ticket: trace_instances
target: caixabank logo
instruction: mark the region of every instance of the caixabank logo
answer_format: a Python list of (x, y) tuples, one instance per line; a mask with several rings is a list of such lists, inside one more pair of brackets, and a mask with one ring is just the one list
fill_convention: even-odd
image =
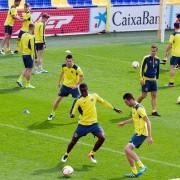
[(124, 7), (116, 7), (112, 8), (111, 13), (111, 20), (110, 25), (111, 31), (132, 31), (151, 30), (157, 30), (158, 28), (160, 19), (159, 14), (159, 6), (128, 6)]

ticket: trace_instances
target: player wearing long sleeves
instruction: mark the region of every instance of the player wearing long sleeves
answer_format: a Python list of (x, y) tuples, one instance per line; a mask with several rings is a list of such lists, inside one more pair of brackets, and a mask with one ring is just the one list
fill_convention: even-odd
[[(145, 109), (142, 105), (135, 101), (135, 100), (132, 94), (128, 93), (126, 93), (125, 95), (124, 93), (123, 99), (126, 105), (132, 108), (132, 118), (118, 123), (118, 127), (122, 127), (127, 124), (132, 123), (134, 124), (135, 133), (132, 137), (128, 144), (125, 146), (124, 150), (128, 161), (131, 167), (132, 173), (125, 175), (128, 177), (137, 177), (143, 174), (146, 170), (147, 169), (141, 161), (137, 154), (134, 152), (134, 148), (139, 148), (143, 143), (146, 138), (149, 144), (152, 144), (153, 141), (151, 131), (151, 123), (146, 113)], [(139, 171), (137, 170), (136, 165), (141, 169)]]
[(140, 97), (138, 98), (138, 102), (140, 102), (146, 97), (148, 92), (151, 92), (152, 104), (152, 115), (155, 116), (160, 116), (157, 111), (156, 108), (157, 87), (157, 79), (159, 78), (160, 60), (156, 55), (158, 50), (157, 46), (153, 45), (151, 47), (151, 54), (147, 56), (144, 57), (141, 65), (140, 72), (140, 83), (142, 87), (142, 93)]
[(28, 33), (24, 33), (21, 38), (21, 46), (22, 56), (25, 68), (20, 76), (17, 81), (18, 86), (23, 87), (23, 79), (25, 78), (26, 81), (25, 88), (36, 88), (30, 84), (30, 79), (32, 71), (34, 59), (36, 58), (35, 42), (33, 34), (34, 32), (34, 24), (29, 24), (29, 31)]
[(71, 141), (68, 146), (66, 153), (62, 156), (61, 160), (62, 162), (66, 162), (70, 153), (74, 146), (82, 136), (86, 136), (89, 133), (91, 133), (98, 138), (98, 139), (89, 155), (88, 156), (90, 160), (94, 163), (98, 163), (97, 162), (94, 156), (95, 152), (101, 147), (105, 139), (105, 135), (103, 130), (98, 123), (97, 118), (96, 106), (96, 102), (98, 102), (104, 106), (119, 113), (121, 112), (119, 109), (115, 108), (108, 102), (103, 99), (95, 93), (91, 94), (88, 94), (88, 88), (86, 84), (81, 84), (80, 87), (81, 96), (74, 102), (70, 113), (70, 117), (74, 119), (76, 111), (78, 110), (80, 115), (78, 125), (75, 131)]

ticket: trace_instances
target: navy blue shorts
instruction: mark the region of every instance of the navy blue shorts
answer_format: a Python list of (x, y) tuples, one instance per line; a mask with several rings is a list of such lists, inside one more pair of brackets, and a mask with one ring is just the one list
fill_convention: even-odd
[(147, 136), (142, 135), (138, 136), (137, 134), (134, 134), (129, 142), (130, 143), (132, 143), (135, 148), (139, 148), (147, 137)]
[(85, 136), (89, 133), (91, 133), (95, 136), (101, 133), (102, 134), (104, 135), (104, 131), (100, 126), (98, 123), (93, 123), (95, 124), (85, 126), (85, 125), (78, 124), (78, 126), (74, 133), (73, 137), (78, 138), (83, 137), (81, 136)]
[(22, 35), (26, 32), (21, 30), (20, 31), (18, 35), (18, 38), (21, 39)]
[(58, 92), (58, 96), (65, 97), (69, 95), (70, 93), (74, 99), (75, 98), (79, 97), (80, 94), (78, 88), (74, 89), (71, 88), (64, 85), (62, 85), (62, 86), (59, 93)]
[(31, 56), (32, 55), (23, 55), (23, 60), (25, 68), (33, 68), (33, 60)]
[(151, 81), (149, 80), (145, 80), (145, 83), (142, 87), (142, 92), (148, 92), (157, 91), (157, 81), (155, 80)]
[(5, 25), (5, 33), (9, 35), (12, 35), (12, 26), (7, 25), (6, 27)]
[(172, 56), (170, 60), (170, 65), (178, 65), (176, 64), (180, 65), (180, 57), (178, 57)]
[(39, 51), (44, 49), (44, 43), (35, 43), (36, 50)]

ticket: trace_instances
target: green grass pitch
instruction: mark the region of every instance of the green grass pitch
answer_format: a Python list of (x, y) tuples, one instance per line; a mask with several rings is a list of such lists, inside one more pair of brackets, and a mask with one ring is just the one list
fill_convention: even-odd
[[(77, 115), (75, 119), (69, 119), (68, 114), (72, 101), (71, 97), (65, 98), (59, 107), (56, 114), (56, 119), (51, 122), (47, 122), (47, 117), (50, 113), (52, 104), (59, 90), (57, 86), (61, 64), (64, 63), (65, 50), (69, 49), (73, 52), (74, 60), (82, 69), (85, 75), (85, 81), (89, 86), (89, 91), (98, 93), (101, 96), (124, 111), (120, 115), (97, 104), (99, 122), (105, 131), (106, 135), (106, 140), (102, 148), (95, 154), (99, 164), (95, 165), (88, 160), (87, 155), (95, 142), (95, 138), (91, 134), (81, 139), (80, 143), (76, 145), (71, 154), (68, 161), (65, 165), (71, 165), (75, 171), (71, 179), (80, 180), (116, 180), (125, 179), (123, 175), (131, 171), (123, 152), (124, 145), (128, 142), (133, 133), (133, 125), (128, 125), (121, 129), (117, 128), (117, 122), (121, 121), (130, 117), (130, 109), (123, 104), (122, 95), (126, 92), (132, 92), (137, 98), (140, 94), (139, 75), (139, 70), (132, 69), (131, 64), (133, 60), (141, 61), (144, 55), (148, 55), (150, 44), (156, 40), (142, 39), (138, 42), (134, 37), (133, 41), (124, 39), (119, 40), (118, 37), (114, 37), (114, 41), (108, 36), (104, 39), (97, 36), (91, 36), (79, 38), (53, 39), (48, 39), (48, 45), (44, 57), (44, 66), (49, 72), (48, 74), (32, 75), (32, 83), (37, 89), (22, 89), (17, 87), (15, 82), (23, 67), (21, 57), (16, 55), (10, 56), (0, 57), (0, 133), (0, 180), (45, 180), (64, 179), (60, 171), (64, 165), (59, 161), (61, 156), (65, 151), (68, 143), (77, 125)], [(176, 87), (170, 88), (165, 88), (164, 85), (168, 82), (169, 76), (169, 65), (161, 66), (158, 96), (158, 111), (162, 116), (159, 118), (149, 116), (152, 122), (152, 133), (154, 142), (151, 146), (145, 142), (140, 149), (136, 151), (144, 163), (148, 167), (148, 171), (139, 178), (143, 180), (166, 180), (180, 177), (180, 147), (179, 143), (180, 131), (180, 106), (176, 104), (177, 97), (180, 96), (180, 71), (176, 69)], [(143, 104), (146, 108), (148, 115), (151, 114), (150, 94), (143, 102)], [(163, 57), (165, 44), (158, 44), (159, 50), (158, 56)], [(28, 109), (31, 114), (24, 114), (23, 109)]]

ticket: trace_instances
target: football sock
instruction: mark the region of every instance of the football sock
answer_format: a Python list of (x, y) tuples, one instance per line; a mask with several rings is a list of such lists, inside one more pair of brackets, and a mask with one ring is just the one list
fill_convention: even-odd
[(23, 75), (21, 74), (18, 79), (18, 81), (22, 82), (23, 80)]
[(156, 112), (156, 109), (153, 109), (152, 111), (153, 113)]
[(133, 174), (137, 174), (138, 172), (136, 166), (135, 165), (132, 167), (131, 168)]
[(26, 81), (26, 86), (29, 86), (30, 85), (30, 81)]
[(169, 80), (170, 83), (174, 83), (174, 78), (170, 78), (170, 82)]
[(144, 166), (144, 164), (139, 160), (137, 161), (136, 162), (138, 166), (138, 167), (143, 168)]

